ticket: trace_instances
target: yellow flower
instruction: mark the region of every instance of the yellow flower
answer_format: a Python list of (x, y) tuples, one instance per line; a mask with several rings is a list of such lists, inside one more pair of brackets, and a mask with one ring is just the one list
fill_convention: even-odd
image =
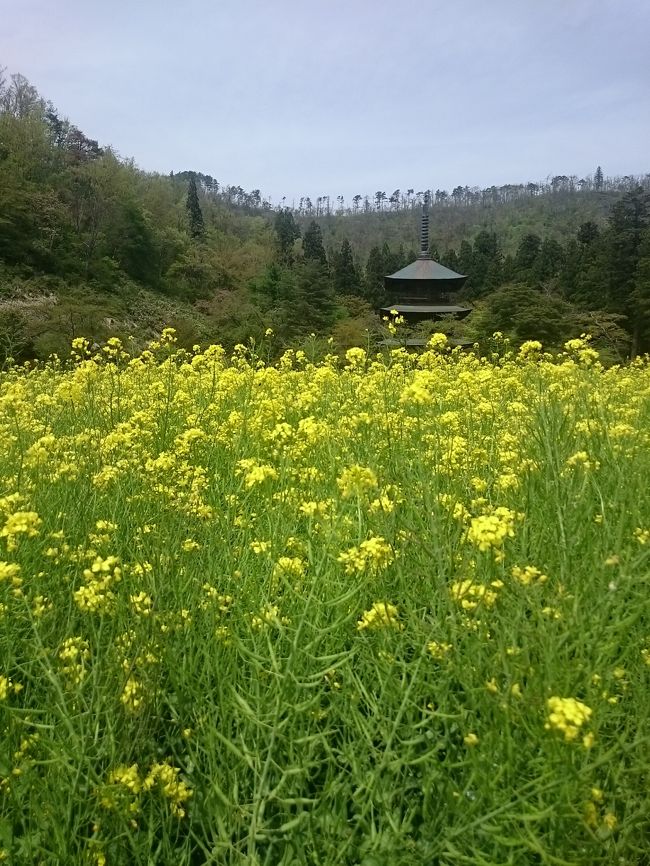
[(512, 576), (520, 583), (524, 585), (539, 584), (545, 583), (548, 579), (547, 575), (543, 574), (537, 567), (528, 565), (522, 568), (515, 565), (511, 570)]
[(614, 813), (608, 811), (603, 817), (602, 821), (604, 826), (611, 831), (615, 829), (618, 823), (617, 819)]
[(17, 511), (7, 517), (4, 527), (0, 531), (0, 538), (6, 538), (7, 548), (10, 551), (16, 550), (18, 543), (18, 537), (22, 535), (27, 538), (31, 538), (38, 535), (42, 521), (36, 512)]
[(124, 786), (133, 794), (138, 794), (142, 789), (142, 782), (140, 778), (137, 763), (129, 766), (120, 766), (114, 769), (109, 775), (108, 780), (109, 784), (118, 784)]
[(439, 642), (435, 640), (427, 642), (427, 649), (434, 659), (439, 660), (443, 660), (452, 649), (452, 644), (444, 642)]
[(361, 574), (367, 571), (375, 571), (385, 568), (393, 562), (394, 556), (391, 546), (380, 535), (363, 541), (358, 547), (353, 547), (341, 553), (338, 557), (338, 561), (344, 565), (346, 574)]
[(358, 465), (353, 465), (343, 471), (337, 481), (338, 486), (344, 499), (364, 496), (368, 493), (377, 489), (378, 483), (376, 474), (369, 468)]
[(164, 762), (154, 764), (142, 784), (143, 790), (147, 791), (156, 787), (169, 802), (172, 813), (175, 817), (181, 818), (186, 814), (185, 805), (194, 793), (187, 784), (179, 778), (181, 769)]
[(494, 589), (499, 589), (502, 583), (497, 581), (492, 582), (492, 589), (474, 581), (471, 577), (462, 580), (453, 582), (450, 587), (450, 594), (452, 598), (459, 603), (463, 610), (467, 611), (474, 610), (480, 606), (491, 607), (495, 604), (498, 596)]
[(121, 697), (121, 701), (127, 710), (134, 712), (138, 710), (142, 706), (144, 698), (143, 696), (144, 690), (142, 684), (133, 677), (129, 677), (124, 687)]
[(393, 628), (399, 630), (403, 628), (398, 618), (398, 610), (396, 606), (387, 602), (375, 602), (370, 609), (366, 610), (362, 615), (361, 619), (357, 623), (357, 629), (359, 631), (368, 629), (372, 630), (382, 628)]
[(479, 738), (476, 733), (471, 732), (464, 736), (463, 741), (465, 745), (471, 748), (476, 746), (479, 742)]
[(491, 513), (472, 518), (467, 534), (468, 540), (483, 552), (502, 547), (506, 539), (514, 536), (514, 525), (518, 515), (513, 511), (504, 507), (496, 507)]
[[(574, 741), (577, 737), (582, 726), (589, 722), (593, 710), (585, 704), (574, 698), (565, 698), (554, 696), (547, 700), (548, 716), (545, 726), (546, 730), (556, 730), (562, 733), (566, 742)], [(587, 749), (593, 744), (593, 734), (590, 738), (587, 733), (588, 741), (583, 743)]]

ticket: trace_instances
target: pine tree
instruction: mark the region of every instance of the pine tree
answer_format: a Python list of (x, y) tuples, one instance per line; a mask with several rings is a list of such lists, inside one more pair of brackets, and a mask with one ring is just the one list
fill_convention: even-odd
[(547, 281), (558, 275), (562, 267), (564, 260), (564, 251), (559, 242), (552, 238), (545, 238), (541, 245), (540, 249), (532, 270), (533, 279), (538, 283), (542, 283)]
[(388, 273), (381, 248), (374, 246), (370, 250), (365, 270), (362, 288), (362, 295), (373, 307), (377, 308), (381, 306), (386, 296), (384, 281), (384, 277)]
[(579, 226), (576, 236), (577, 242), (583, 246), (588, 246), (596, 240), (598, 239), (600, 232), (598, 225), (592, 221), (586, 221)]
[(316, 262), (327, 268), (327, 257), (323, 243), (322, 233), (320, 227), (315, 220), (312, 220), (305, 232), (303, 239), (303, 254), (306, 261)]
[(192, 173), (189, 178), (186, 204), (190, 234), (193, 238), (198, 239), (204, 235), (205, 231), (204, 221), (199, 202), (195, 173)]
[(359, 276), (354, 261), (352, 248), (347, 238), (342, 241), (340, 249), (334, 258), (332, 276), (333, 283), (335, 291), (340, 294), (352, 294), (356, 295), (360, 294), (360, 285)]
[(336, 317), (336, 304), (333, 290), (328, 274), (320, 262), (311, 260), (303, 263), (295, 268), (296, 280), (296, 293), (294, 298), (287, 300), (285, 306), (287, 320), (296, 334), (307, 334), (313, 331), (324, 333), (330, 329)]
[(532, 233), (528, 233), (522, 237), (517, 249), (515, 257), (515, 265), (517, 273), (520, 279), (530, 280), (535, 262), (539, 254), (541, 243), (540, 237), (536, 234)]
[(635, 271), (634, 284), (631, 300), (636, 307), (636, 313), (634, 321), (633, 340), (632, 348), (633, 356), (642, 352), (650, 352), (650, 227), (642, 233), (638, 251), (639, 255)]
[(627, 193), (613, 208), (610, 216), (606, 249), (610, 310), (624, 314), (627, 318), (626, 326), (632, 336), (632, 356), (641, 351), (644, 339), (645, 323), (643, 319), (643, 309), (639, 307), (639, 300), (643, 298), (645, 265), (642, 261), (645, 257), (645, 243), (646, 233), (650, 227), (650, 194), (640, 187)]
[(282, 263), (290, 265), (293, 263), (293, 251), (294, 241), (301, 236), (300, 229), (296, 223), (292, 211), (288, 208), (283, 208), (276, 215), (274, 223), (274, 229), (276, 237), (276, 244), (279, 258)]
[(596, 190), (601, 191), (604, 185), (604, 181), (602, 169), (600, 165), (599, 165), (596, 170), (594, 177), (594, 185)]

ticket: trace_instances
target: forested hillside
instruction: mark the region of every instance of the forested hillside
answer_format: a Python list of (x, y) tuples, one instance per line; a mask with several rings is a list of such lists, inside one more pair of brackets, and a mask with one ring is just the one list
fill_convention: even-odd
[(304, 197), (289, 208), (285, 200), (275, 208), (259, 189), (249, 191), (191, 171), (161, 175), (148, 172), (89, 137), (62, 116), (21, 75), (0, 72), (0, 360), (67, 354), (71, 339), (82, 335), (100, 343), (113, 333), (141, 345), (166, 324), (176, 328), (182, 345), (218, 341), (228, 345), (272, 332), (271, 349), (331, 335), (342, 349), (382, 330), (375, 310), (383, 299), (383, 277), (415, 258), (421, 205), (427, 193), (431, 201), (432, 254), (444, 264), (469, 276), (465, 291), (476, 310), (464, 323), (442, 322), (435, 326), (480, 341), (497, 329), (517, 340), (539, 338), (552, 347), (587, 329), (617, 356), (650, 350), (650, 176), (606, 178), (599, 166), (587, 179), (560, 175), (543, 182), (507, 185), (483, 190), (469, 187), (355, 195), (349, 203), (341, 196)]

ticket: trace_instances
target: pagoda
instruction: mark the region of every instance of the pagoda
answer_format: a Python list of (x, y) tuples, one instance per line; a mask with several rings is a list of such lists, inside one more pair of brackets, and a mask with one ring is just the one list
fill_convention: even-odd
[(461, 320), (471, 312), (471, 308), (458, 301), (457, 295), (468, 277), (443, 266), (431, 258), (429, 251), (429, 218), (427, 197), (424, 203), (421, 224), (421, 236), (420, 253), (415, 261), (394, 273), (384, 278), (388, 304), (380, 309), (381, 315), (386, 316), (399, 314), (409, 327), (422, 321), (438, 319), (450, 315)]

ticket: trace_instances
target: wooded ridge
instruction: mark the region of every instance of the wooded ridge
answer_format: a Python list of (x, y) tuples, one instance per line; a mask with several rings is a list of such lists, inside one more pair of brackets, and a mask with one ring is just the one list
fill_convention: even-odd
[(0, 360), (67, 355), (72, 338), (83, 335), (99, 344), (113, 333), (141, 345), (165, 324), (175, 326), (183, 345), (268, 340), (272, 351), (331, 336), (341, 350), (381, 335), (382, 324), (375, 311), (383, 299), (383, 277), (416, 258), (421, 203), (430, 196), (432, 256), (443, 264), (468, 276), (463, 298), (476, 308), (464, 322), (438, 321), (434, 329), (481, 341), (500, 330), (516, 341), (539, 339), (551, 347), (588, 330), (615, 359), (650, 350), (650, 175), (607, 178), (600, 167), (585, 178), (559, 174), (544, 181), (478, 188), (459, 185), (451, 190), (411, 188), (351, 197), (322, 195), (274, 205), (257, 188), (249, 192), (199, 172), (183, 171), (167, 176), (148, 172), (89, 137), (57, 112), (22, 75), (0, 73)]

